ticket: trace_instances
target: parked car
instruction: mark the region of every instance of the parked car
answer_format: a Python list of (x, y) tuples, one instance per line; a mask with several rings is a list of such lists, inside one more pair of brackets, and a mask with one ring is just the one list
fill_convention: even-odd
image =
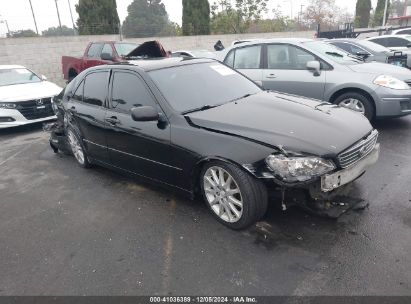
[(384, 35), (380, 36), (372, 37), (365, 39), (367, 40), (378, 44), (388, 48), (392, 50), (405, 52), (408, 54), (410, 53), (411, 41), (411, 35)]
[(207, 58), (212, 59), (216, 57), (215, 53), (207, 50), (180, 50), (172, 52), (172, 57), (180, 57), (199, 58)]
[(101, 66), (89, 69), (78, 76), (58, 98), (59, 119), (52, 132), (50, 143), (54, 150), (71, 150), (80, 166), (88, 167), (92, 164), (101, 165), (178, 189), (192, 197), (197, 193), (201, 194), (212, 213), (222, 223), (233, 229), (245, 228), (260, 219), (266, 211), (268, 202), (267, 193), (279, 188), (283, 189), (286, 198), (290, 192), (303, 191), (305, 195), (313, 197), (307, 207), (331, 205), (318, 203), (331, 201), (353, 181), (363, 174), (368, 167), (377, 161), (379, 150), (377, 139), (378, 134), (364, 116), (346, 109), (311, 99), (273, 92), (265, 92), (252, 81), (230, 68), (214, 60), (205, 59), (169, 58), (157, 60), (132, 61), (127, 64)]
[(62, 65), (64, 77), (69, 82), (73, 80), (81, 71), (94, 66), (103, 65), (113, 63), (124, 62), (128, 60), (139, 59), (159, 58), (164, 57), (169, 57), (169, 53), (165, 51), (164, 47), (157, 41), (146, 41), (145, 43), (139, 44), (119, 42), (102, 42), (90, 43), (85, 52), (83, 57), (79, 58), (64, 56), (62, 58)]
[(82, 57), (62, 56), (62, 68), (64, 79), (70, 81), (76, 77), (79, 73), (88, 68), (99, 65), (118, 62), (124, 61), (123, 57), (130, 53), (133, 50), (138, 47), (138, 44), (112, 41), (105, 42), (92, 42), (88, 44)]
[(370, 120), (383, 117), (397, 117), (411, 114), (411, 71), (404, 68), (375, 62), (367, 63), (340, 49), (323, 41), (308, 39), (284, 38), (282, 39), (267, 39), (240, 44), (221, 52), (217, 57), (227, 65), (236, 69), (250, 78), (267, 90), (274, 90), (327, 101), (362, 113)]
[(47, 81), (45, 76), (41, 76), (22, 66), (14, 65), (2, 65), (0, 68), (0, 129), (18, 126), (45, 121), (57, 118), (56, 117), (53, 109), (52, 98), (61, 92), (62, 88), (53, 83)]
[(403, 54), (402, 51), (393, 51), (383, 46), (373, 42), (365, 40), (354, 39), (350, 38), (345, 38), (341, 39), (332, 39), (327, 42), (342, 49), (351, 54), (363, 58), (367, 62), (373, 62), (373, 61), (392, 64), (397, 66), (406, 67), (411, 67), (411, 56), (408, 57), (407, 54)]
[(411, 28), (404, 28), (402, 29), (390, 30), (385, 33), (388, 35), (411, 35)]

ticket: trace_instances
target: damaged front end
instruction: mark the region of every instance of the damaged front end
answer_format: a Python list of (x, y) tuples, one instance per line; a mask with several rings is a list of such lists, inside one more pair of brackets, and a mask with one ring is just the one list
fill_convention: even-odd
[(354, 151), (351, 158), (357, 157), (358, 159), (346, 167), (341, 166), (340, 160), (325, 159), (320, 157), (302, 155), (282, 150), (269, 156), (263, 161), (250, 165), (244, 165), (244, 168), (257, 177), (265, 181), (268, 188), (276, 191), (271, 191), (272, 198), (281, 202), (283, 210), (296, 205), (308, 211), (317, 215), (332, 218), (337, 218), (351, 209), (362, 209), (368, 206), (361, 197), (360, 193), (353, 183), (364, 174), (368, 167), (377, 162), (380, 148), (377, 142), (378, 131), (373, 131), (362, 145), (355, 145), (347, 151)]

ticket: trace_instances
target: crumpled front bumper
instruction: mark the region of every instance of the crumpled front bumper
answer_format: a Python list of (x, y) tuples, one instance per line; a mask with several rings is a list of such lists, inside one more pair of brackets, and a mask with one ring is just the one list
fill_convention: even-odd
[(333, 190), (349, 183), (353, 181), (362, 175), (368, 167), (374, 164), (378, 161), (380, 149), (380, 145), (377, 143), (372, 152), (366, 157), (354, 165), (346, 169), (336, 172), (332, 174), (327, 174), (321, 178), (321, 190), (324, 192), (329, 192)]

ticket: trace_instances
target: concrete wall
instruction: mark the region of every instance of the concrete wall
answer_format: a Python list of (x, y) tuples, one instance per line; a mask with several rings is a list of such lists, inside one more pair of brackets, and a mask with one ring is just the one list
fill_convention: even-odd
[[(118, 40), (118, 36), (107, 35), (105, 36), (86, 36), (41, 38), (18, 38), (0, 39), (0, 65), (16, 64), (25, 66), (40, 74), (44, 74), (51, 81), (63, 86), (64, 84), (61, 67), (61, 59), (62, 55), (79, 56), (83, 54), (85, 48), (90, 41), (97, 41)], [(229, 35), (192, 36), (176, 37), (147, 38), (131, 39), (126, 41), (141, 42), (149, 40), (158, 40), (165, 46), (166, 50), (191, 49), (207, 49), (212, 50), (216, 41), (221, 40), (225, 46), (229, 46), (235, 39), (254, 38), (287, 37), (299, 37), (310, 38), (314, 37), (314, 32), (309, 31), (307, 32), (296, 32), (251, 34)]]

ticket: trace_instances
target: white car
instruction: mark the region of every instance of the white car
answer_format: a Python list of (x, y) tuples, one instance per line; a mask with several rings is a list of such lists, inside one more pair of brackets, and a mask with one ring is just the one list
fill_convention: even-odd
[(28, 69), (22, 66), (12, 65), (2, 65), (0, 68), (0, 129), (18, 126), (55, 119), (55, 114), (53, 109), (52, 98), (61, 92), (62, 88), (53, 83), (46, 81), (46, 76), (40, 76)]
[(411, 44), (411, 35), (381, 35), (383, 36), (378, 36), (367, 38), (366, 40), (373, 42), (395, 51), (404, 51), (406, 52), (410, 50)]
[(197, 58), (201, 58), (214, 59), (215, 57), (215, 53), (207, 50), (177, 50), (179, 51), (172, 52), (172, 57), (180, 57)]
[(410, 35), (411, 33), (411, 28), (402, 28), (404, 29), (391, 30), (387, 31), (386, 35)]

